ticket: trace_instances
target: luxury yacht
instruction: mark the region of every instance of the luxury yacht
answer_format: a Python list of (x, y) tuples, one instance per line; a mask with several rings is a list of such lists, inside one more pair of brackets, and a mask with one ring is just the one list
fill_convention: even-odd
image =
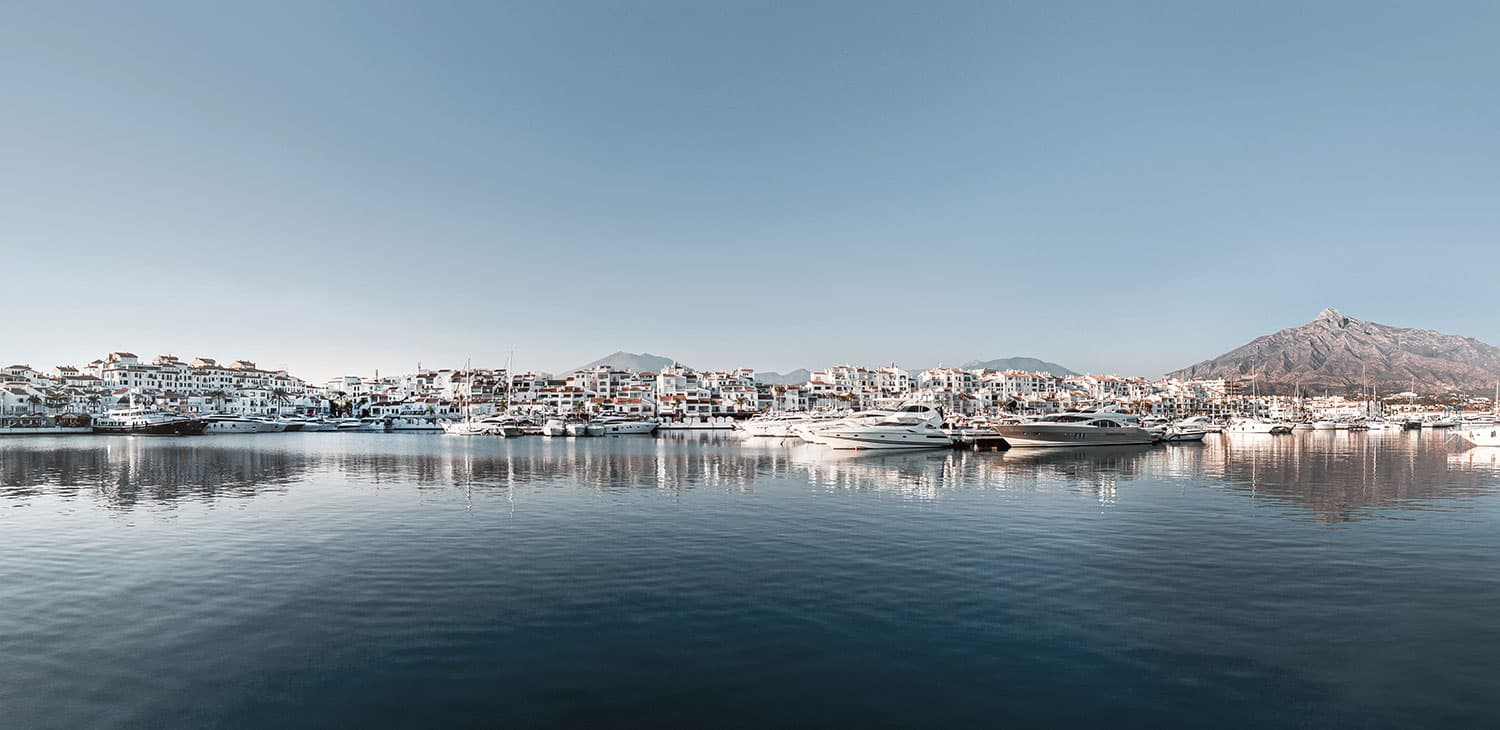
[(205, 433), (259, 433), (263, 430), (259, 422), (244, 417), (240, 415), (223, 413), (216, 413), (204, 416), (205, 428)]
[(203, 433), (207, 423), (203, 420), (179, 414), (136, 407), (112, 410), (92, 420), (93, 433), (116, 434), (163, 435), (195, 435)]
[(1175, 422), (1175, 426), (1186, 428), (1195, 428), (1204, 430), (1207, 433), (1219, 433), (1224, 430), (1224, 426), (1211, 420), (1205, 416), (1194, 416)]
[(1224, 433), (1259, 434), (1288, 434), (1292, 432), (1292, 426), (1284, 423), (1256, 418), (1234, 418), (1224, 429)]
[(549, 437), (560, 437), (568, 435), (567, 423), (561, 419), (548, 419), (542, 426), (542, 435)]
[(338, 426), (337, 422), (327, 420), (319, 418), (320, 419), (308, 419), (304, 421), (301, 430), (304, 432), (327, 432), (337, 430)]
[(592, 432), (596, 427), (601, 435), (651, 434), (657, 429), (658, 423), (654, 420), (625, 417), (623, 416), (606, 416), (593, 420), (588, 427)]
[(441, 426), (444, 432), (449, 435), (468, 436), (490, 435), (490, 426), (479, 420), (467, 418), (462, 420), (442, 422)]
[(1137, 416), (1111, 411), (1071, 412), (1048, 415), (1034, 421), (1011, 425), (1001, 425), (994, 427), (1011, 447), (1108, 446), (1151, 444), (1157, 439), (1153, 434), (1141, 427)]
[(843, 418), (835, 419), (813, 419), (802, 422), (792, 427), (792, 434), (807, 442), (817, 444), (826, 444), (820, 435), (822, 431), (830, 429), (843, 429), (853, 426), (860, 426), (878, 423), (894, 413), (888, 410), (868, 410), (853, 413)]
[(575, 437), (596, 436), (600, 435), (598, 428), (591, 428), (591, 424), (586, 421), (570, 421), (565, 424), (566, 435)]
[(807, 413), (781, 413), (762, 416), (758, 416), (736, 424), (738, 430), (751, 437), (768, 437), (783, 438), (795, 435), (793, 429), (812, 420), (813, 416)]
[(833, 425), (818, 429), (816, 434), (822, 443), (834, 449), (914, 449), (951, 448), (952, 437), (941, 429), (944, 419), (942, 411), (935, 406), (924, 404), (908, 404), (874, 422)]
[(1456, 435), (1461, 439), (1475, 446), (1488, 447), (1500, 446), (1500, 425), (1491, 424), (1487, 426), (1472, 426), (1456, 431)]

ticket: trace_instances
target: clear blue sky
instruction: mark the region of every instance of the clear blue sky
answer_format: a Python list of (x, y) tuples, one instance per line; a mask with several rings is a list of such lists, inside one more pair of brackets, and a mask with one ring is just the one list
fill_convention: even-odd
[(517, 366), (560, 370), (618, 349), (668, 354), (698, 367), (753, 366), (771, 371), (844, 362), (922, 365), (1028, 354), (1084, 370), (1152, 375), (1205, 358), (1334, 305), (1351, 316), (1500, 340), (1500, 42), (1500, 4), (1492, 2), (1086, 2), (646, 2), (12, 3), (0, 13), (0, 263), (6, 299), (0, 358), (41, 366), (84, 361), (112, 349), (252, 359), (310, 376), (501, 362), (514, 347)]

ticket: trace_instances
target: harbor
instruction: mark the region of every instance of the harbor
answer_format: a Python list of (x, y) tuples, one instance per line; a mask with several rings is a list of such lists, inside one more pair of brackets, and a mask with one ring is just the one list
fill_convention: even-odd
[(974, 368), (934, 368), (913, 372), (894, 366), (871, 368), (846, 365), (814, 371), (801, 383), (767, 383), (751, 368), (700, 372), (674, 363), (653, 371), (637, 372), (605, 364), (560, 375), (467, 367), (371, 377), (346, 376), (317, 384), (242, 359), (223, 364), (209, 357), (184, 360), (165, 354), (146, 361), (129, 352), (113, 352), (82, 367), (58, 366), (48, 373), (17, 364), (0, 370), (0, 436), (91, 434), (178, 436), (294, 432), (440, 434), (476, 437), (582, 437), (682, 431), (728, 431), (750, 438), (795, 438), (836, 449), (1027, 448), (1196, 443), (1209, 434), (1287, 434), (1303, 430), (1381, 433), (1415, 429), (1446, 429), (1470, 443), (1493, 445), (1500, 384), (1494, 397), (1400, 393), (1384, 396), (1260, 396), (1253, 381), (1157, 379)]

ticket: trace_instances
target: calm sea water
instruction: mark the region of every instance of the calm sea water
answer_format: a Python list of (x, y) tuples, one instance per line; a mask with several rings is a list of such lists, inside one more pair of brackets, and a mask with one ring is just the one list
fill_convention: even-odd
[(1465, 449), (1440, 434), (1240, 436), (1189, 446), (1050, 452), (851, 454), (708, 435), (553, 440), (330, 433), (165, 438), (93, 437), (0, 440), (0, 726), (11, 728), (162, 727), (612, 726), (685, 727), (1018, 725), (1404, 727), (1500, 726), (1500, 452)]

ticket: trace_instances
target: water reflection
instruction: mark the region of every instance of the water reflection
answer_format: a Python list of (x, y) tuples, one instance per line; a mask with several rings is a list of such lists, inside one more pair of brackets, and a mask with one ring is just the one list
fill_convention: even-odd
[(296, 434), (169, 439), (127, 438), (17, 439), (0, 442), (0, 499), (18, 500), (43, 494), (68, 499), (89, 498), (125, 510), (142, 502), (208, 501), (249, 496), (311, 480), (333, 480), (419, 489), (549, 487), (607, 490), (712, 488), (751, 491), (766, 480), (806, 481), (814, 489), (885, 492), (916, 500), (934, 500), (953, 490), (1029, 491), (1061, 488), (1085, 493), (1107, 506), (1128, 499), (1127, 483), (1175, 481), (1201, 488), (1217, 488), (1302, 506), (1327, 523), (1356, 519), (1376, 508), (1431, 508), (1437, 500), (1470, 497), (1493, 490), (1500, 472), (1500, 449), (1466, 449), (1440, 435), (1315, 433), (1292, 436), (1227, 435), (1190, 445), (992, 452), (945, 451), (905, 453), (837, 452), (796, 442), (744, 441), (718, 433), (673, 434), (657, 438), (560, 439), (477, 439), (371, 434)]

